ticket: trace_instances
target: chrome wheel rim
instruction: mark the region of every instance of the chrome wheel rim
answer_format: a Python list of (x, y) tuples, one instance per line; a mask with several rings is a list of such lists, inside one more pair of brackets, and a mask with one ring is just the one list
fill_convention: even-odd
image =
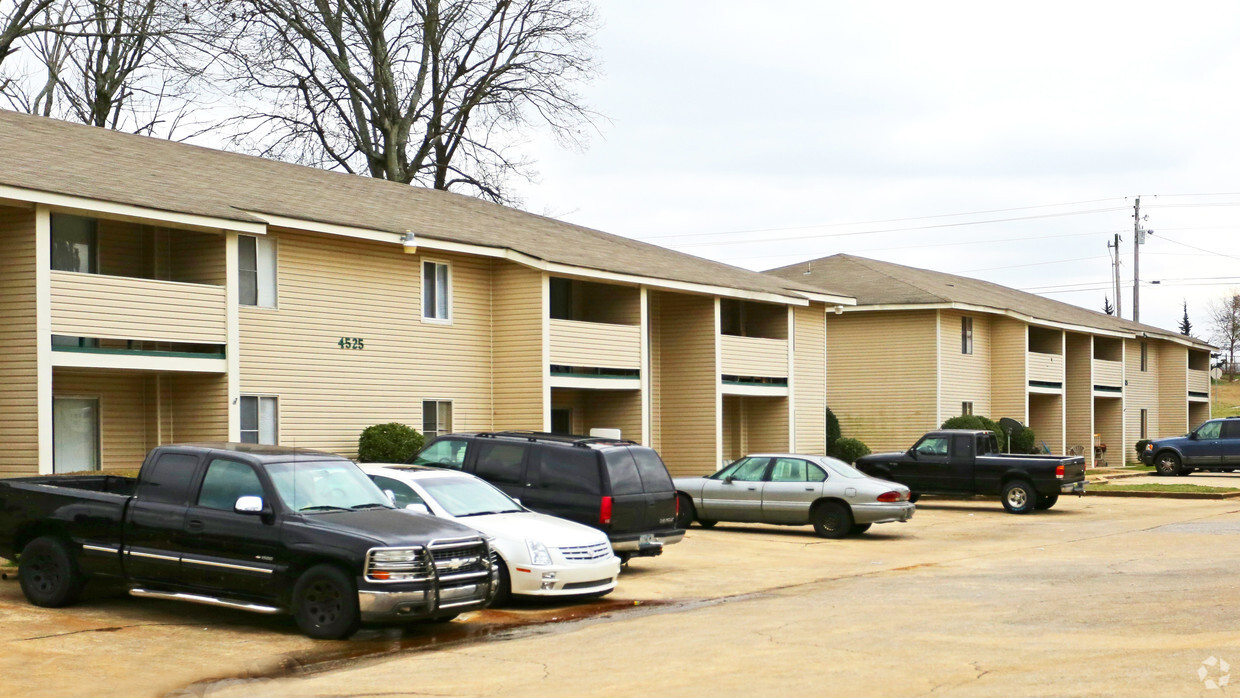
[(1007, 500), (1010, 505), (1015, 508), (1022, 508), (1028, 503), (1028, 493), (1021, 487), (1011, 488), (1008, 492)]

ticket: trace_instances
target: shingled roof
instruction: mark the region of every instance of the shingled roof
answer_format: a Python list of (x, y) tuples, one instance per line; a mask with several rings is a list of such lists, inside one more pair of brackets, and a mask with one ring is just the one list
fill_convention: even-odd
[(798, 291), (825, 293), (821, 288), (777, 278), (462, 195), (347, 174), (0, 110), (0, 185), (165, 211), (252, 223), (264, 222), (254, 213), (398, 234), (411, 231), (420, 237), (516, 251), (537, 259), (594, 270), (789, 296)]
[(1213, 348), (1209, 344), (1162, 328), (1119, 318), (986, 281), (844, 254), (827, 257), (770, 270), (765, 273), (784, 279), (792, 279), (814, 285), (821, 284), (856, 298), (858, 307), (886, 305), (940, 305), (953, 303), (1013, 312), (1038, 320), (1130, 334), (1144, 334), (1191, 343), (1202, 349)]

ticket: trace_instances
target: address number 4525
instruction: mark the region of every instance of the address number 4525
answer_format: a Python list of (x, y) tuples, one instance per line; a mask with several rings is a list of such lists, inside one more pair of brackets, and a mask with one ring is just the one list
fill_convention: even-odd
[(342, 337), (338, 342), (338, 346), (342, 349), (347, 349), (360, 350), (364, 349), (364, 339), (355, 337)]

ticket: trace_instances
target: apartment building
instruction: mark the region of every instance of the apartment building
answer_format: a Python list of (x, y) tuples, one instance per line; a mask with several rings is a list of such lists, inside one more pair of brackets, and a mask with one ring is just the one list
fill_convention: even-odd
[(1140, 439), (1184, 434), (1210, 417), (1209, 344), (1158, 327), (1132, 322), (980, 280), (841, 254), (768, 271), (787, 281), (827, 285), (858, 300), (827, 318), (828, 404), (839, 418), (845, 434), (864, 440), (874, 451), (906, 449), (918, 436), (952, 416), (967, 414), (1013, 418), (1033, 428), (1039, 441), (1058, 454), (1080, 444), (1088, 454), (1096, 436), (1107, 445), (1109, 462), (1135, 461), (1135, 443)]
[(364, 426), (401, 421), (432, 435), (449, 431), (517, 429), (584, 433), (598, 426), (659, 449), (674, 474), (700, 474), (752, 449), (821, 452), (825, 443), (826, 313), (855, 302), (849, 296), (708, 261), (473, 198), (0, 111), (0, 338), (6, 350), (0, 355), (0, 476), (137, 467), (148, 448), (164, 443), (220, 440), (271, 443), (352, 454)]

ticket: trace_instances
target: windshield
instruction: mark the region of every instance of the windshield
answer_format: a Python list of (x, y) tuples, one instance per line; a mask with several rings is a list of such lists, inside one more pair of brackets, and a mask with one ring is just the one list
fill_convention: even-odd
[(521, 512), (523, 508), (506, 494), (485, 482), (470, 478), (458, 477), (427, 478), (417, 482), (430, 498), (451, 515), (455, 517), (462, 517), (501, 513)]
[(304, 512), (350, 510), (370, 508), (391, 508), (391, 504), (384, 493), (356, 465), (348, 461), (304, 461), (273, 464), (267, 466), (267, 470), (284, 505), (293, 511)]
[(868, 476), (843, 461), (829, 457), (821, 457), (816, 460), (832, 471), (845, 478), (866, 478)]

